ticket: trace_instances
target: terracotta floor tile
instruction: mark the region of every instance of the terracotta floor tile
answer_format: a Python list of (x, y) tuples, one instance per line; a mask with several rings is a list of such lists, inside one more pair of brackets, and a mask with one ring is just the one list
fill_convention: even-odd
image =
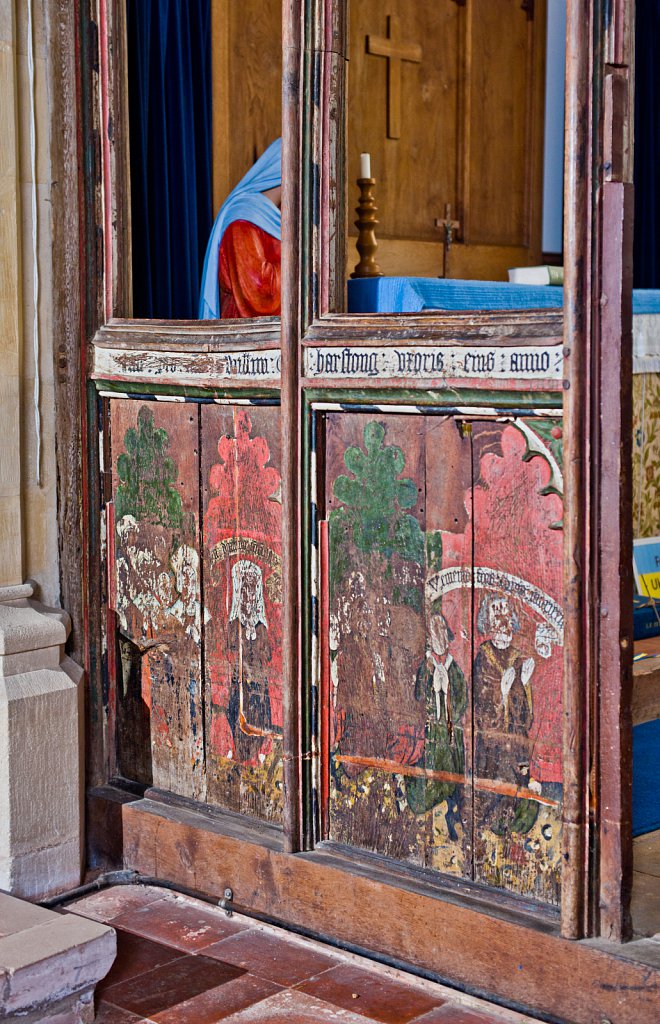
[(231, 1014), (248, 1007), (280, 991), (280, 987), (273, 982), (248, 974), (230, 981), (218, 988), (211, 989), (185, 1002), (155, 1015), (152, 1019), (158, 1024), (215, 1024), (220, 1021), (225, 1021)]
[(370, 1024), (369, 1018), (339, 1008), (296, 990), (287, 990), (227, 1018), (223, 1024)]
[(445, 999), (433, 996), (423, 989), (411, 986), (393, 979), (375, 969), (371, 970), (351, 964), (343, 963), (315, 978), (311, 978), (298, 986), (300, 990), (341, 1007), (361, 1013), (384, 1024), (406, 1024), (435, 1007), (441, 1006)]
[(205, 957), (192, 955), (183, 957), (139, 976), (109, 987), (103, 991), (103, 1001), (151, 1018), (155, 1014), (184, 1002), (209, 989), (219, 987), (244, 973), (238, 967)]
[(108, 987), (130, 979), (184, 956), (182, 951), (124, 931), (117, 928), (117, 956), (109, 973), (97, 986), (97, 992), (100, 996)]
[(162, 899), (167, 895), (165, 891), (154, 887), (137, 885), (118, 885), (93, 893), (67, 905), (67, 909), (82, 916), (101, 921), (109, 921), (120, 914), (143, 907)]
[(496, 1017), (486, 1012), (454, 1005), (447, 1004), (416, 1019), (412, 1024), (503, 1024), (503, 1017)]
[(186, 901), (180, 898), (168, 898), (134, 911), (130, 911), (113, 919), (112, 925), (138, 934), (144, 935), (187, 952), (198, 951), (210, 944), (245, 931), (249, 925), (228, 917), (224, 914)]
[(217, 957), (225, 962), (234, 964), (260, 977), (274, 981), (284, 986), (293, 985), (336, 965), (338, 959), (292, 940), (278, 937), (276, 934), (256, 929), (252, 929), (203, 949), (205, 956)]

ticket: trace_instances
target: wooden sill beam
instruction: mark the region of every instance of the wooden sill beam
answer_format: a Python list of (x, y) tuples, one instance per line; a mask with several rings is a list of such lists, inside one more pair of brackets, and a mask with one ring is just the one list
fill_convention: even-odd
[(226, 886), (233, 890), (235, 904), (288, 925), (306, 929), (321, 937), (330, 936), (367, 952), (386, 956), (471, 992), (487, 995), (513, 1007), (546, 1015), (546, 1019), (569, 1020), (577, 1024), (630, 1024), (656, 1024), (660, 993), (660, 962), (654, 966), (626, 959), (617, 947), (565, 940), (546, 919), (536, 922), (494, 909), (489, 914), (416, 886), (403, 887), (386, 882), (377, 871), (369, 872), (321, 849), (311, 853), (288, 855), (276, 844), (259, 842), (259, 828), (246, 824), (242, 833), (226, 834), (221, 822), (185, 808), (168, 806), (145, 798), (122, 806), (124, 866), (219, 898)]

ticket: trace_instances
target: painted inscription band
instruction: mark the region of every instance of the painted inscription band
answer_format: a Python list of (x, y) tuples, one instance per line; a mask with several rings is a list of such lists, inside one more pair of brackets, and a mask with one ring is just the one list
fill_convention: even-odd
[(426, 584), (427, 598), (431, 601), (453, 590), (464, 588), (490, 589), (508, 594), (519, 599), (538, 614), (557, 631), (558, 642), (563, 642), (564, 618), (562, 609), (554, 599), (534, 585), (525, 580), (505, 572), (486, 567), (466, 567), (458, 566), (444, 569), (430, 577)]
[(482, 347), (433, 346), (395, 347), (346, 347), (342, 348), (332, 347), (309, 348), (305, 350), (305, 373), (308, 378), (343, 379), (347, 378), (420, 379), (457, 378), (473, 379), (486, 377), (495, 380), (518, 378), (528, 380), (561, 380), (563, 372), (563, 354), (560, 346)]
[(245, 351), (192, 353), (178, 352), (161, 353), (141, 350), (123, 350), (95, 348), (94, 373), (96, 377), (123, 378), (137, 377), (151, 380), (172, 379), (205, 382), (211, 380), (279, 381), (281, 372), (281, 357), (278, 349)]

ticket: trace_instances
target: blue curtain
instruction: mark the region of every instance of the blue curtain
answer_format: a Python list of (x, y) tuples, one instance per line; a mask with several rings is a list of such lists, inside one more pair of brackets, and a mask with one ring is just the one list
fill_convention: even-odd
[(634, 175), (635, 193), (634, 260), (633, 278), (635, 288), (660, 288), (660, 142), (660, 11), (660, 3), (656, 0), (636, 0), (635, 109)]
[(127, 0), (129, 94), (134, 316), (147, 318), (196, 319), (203, 259), (212, 221), (212, 145), (210, 0)]

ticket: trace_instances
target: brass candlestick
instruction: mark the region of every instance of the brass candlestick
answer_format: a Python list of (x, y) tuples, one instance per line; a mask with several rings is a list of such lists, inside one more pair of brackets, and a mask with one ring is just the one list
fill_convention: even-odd
[(350, 277), (359, 278), (383, 276), (375, 259), (378, 244), (375, 234), (375, 227), (379, 222), (377, 218), (377, 208), (373, 195), (376, 178), (360, 178), (357, 182), (360, 189), (360, 198), (356, 208), (357, 218), (355, 222), (359, 232), (356, 244), (357, 249), (360, 255), (360, 260)]

